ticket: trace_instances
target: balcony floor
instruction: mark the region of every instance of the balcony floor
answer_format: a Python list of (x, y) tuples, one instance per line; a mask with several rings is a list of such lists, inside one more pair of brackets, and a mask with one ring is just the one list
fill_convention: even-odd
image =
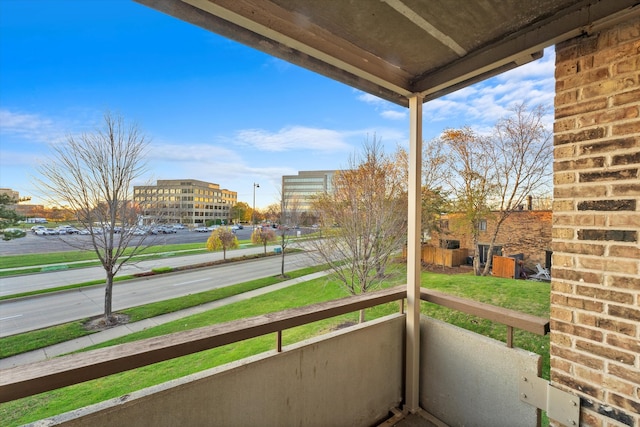
[(418, 412), (404, 416), (404, 417), (396, 421), (392, 418), (381, 424), (377, 427), (449, 427), (425, 411), (421, 409)]

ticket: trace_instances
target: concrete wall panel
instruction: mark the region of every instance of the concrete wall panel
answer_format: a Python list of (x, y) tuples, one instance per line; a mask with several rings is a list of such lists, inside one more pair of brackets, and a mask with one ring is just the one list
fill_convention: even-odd
[(468, 331), (440, 321), (422, 316), (421, 321), (421, 361), (420, 406), (425, 410), (451, 426), (480, 427), (488, 426), (497, 427), (529, 427), (538, 425), (539, 410), (519, 400), (518, 382), (522, 373), (539, 376), (542, 356), (519, 349), (507, 348), (506, 344)]
[(63, 424), (69, 426), (175, 426), (179, 425), (216, 426), (369, 426), (386, 417), (390, 409), (399, 405), (402, 397), (404, 329), (405, 317), (399, 314), (335, 332), (288, 347), (281, 353), (270, 352), (196, 374), (43, 421), (47, 425)]

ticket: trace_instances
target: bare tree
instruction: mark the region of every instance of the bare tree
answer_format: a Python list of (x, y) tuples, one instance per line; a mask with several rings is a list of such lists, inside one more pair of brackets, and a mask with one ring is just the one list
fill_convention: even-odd
[(223, 250), (223, 258), (226, 262), (226, 253), (227, 249), (232, 249), (238, 247), (238, 242), (237, 238), (233, 232), (229, 227), (219, 227), (212, 232), (206, 243), (207, 250), (211, 251), (215, 251), (221, 249)]
[(136, 217), (134, 213), (135, 207), (132, 202), (132, 184), (145, 170), (144, 156), (148, 138), (141, 134), (136, 125), (126, 126), (123, 119), (107, 113), (104, 116), (104, 126), (92, 133), (85, 133), (78, 137), (69, 136), (65, 144), (53, 146), (51, 158), (39, 168), (43, 178), (40, 183), (51, 202), (64, 204), (77, 213), (77, 221), (89, 230), (91, 243), (106, 273), (106, 280), (104, 306), (104, 322), (108, 325), (113, 323), (112, 303), (113, 279), (124, 264), (143, 249), (142, 240), (128, 231), (135, 225)]
[[(442, 140), (448, 147), (447, 165), (450, 173), (445, 175), (449, 190), (454, 197), (454, 204), (457, 210), (463, 214), (464, 222), (469, 230), (475, 250), (474, 263), (474, 270), (476, 274), (488, 275), (491, 267), (491, 257), (500, 228), (509, 215), (524, 206), (526, 198), (533, 194), (544, 193), (547, 188), (551, 174), (552, 152), (551, 132), (543, 124), (545, 110), (540, 106), (529, 111), (524, 103), (514, 106), (511, 115), (498, 121), (491, 137), (481, 137), (468, 128), (447, 130), (443, 133)], [(488, 254), (489, 258), (482, 269), (479, 262), (478, 242), (480, 231), (480, 224), (488, 219), (492, 219), (494, 224), (489, 239)]]
[[(331, 193), (318, 195), (314, 203), (314, 209), (319, 215), (323, 238), (309, 241), (321, 262), (328, 264), (333, 273), (349, 293), (353, 295), (364, 293), (379, 285), (386, 276), (386, 266), (392, 254), (398, 251), (406, 240), (406, 194), (399, 164), (394, 158), (385, 154), (379, 141), (365, 143), (362, 153), (351, 158), (347, 169), (338, 172), (334, 175)], [(364, 321), (364, 311), (360, 312), (360, 321)]]
[[(496, 170), (494, 181), (496, 191), (492, 206), (495, 222), (489, 245), (488, 253), (492, 255), (497, 236), (504, 221), (515, 211), (523, 208), (526, 198), (541, 191), (548, 190), (549, 179), (552, 174), (551, 168), (553, 155), (552, 138), (552, 132), (546, 128), (543, 122), (545, 111), (541, 106), (528, 110), (525, 104), (518, 104), (511, 110), (513, 114), (498, 121), (486, 155), (490, 159)], [(488, 275), (490, 267), (490, 262), (486, 262), (482, 275)]]
[(456, 210), (462, 214), (464, 224), (471, 234), (473, 247), (476, 248), (473, 263), (475, 273), (479, 276), (481, 268), (478, 247), (481, 221), (490, 216), (489, 201), (496, 191), (495, 181), (497, 172), (491, 160), (486, 154), (489, 150), (489, 140), (478, 135), (469, 128), (451, 129), (445, 130), (441, 138), (448, 147), (447, 165), (449, 172), (445, 177), (445, 181), (454, 199), (453, 203)]
[(281, 188), (280, 193), (280, 204), (272, 204), (266, 209), (273, 215), (278, 215), (275, 220), (277, 223), (276, 234), (280, 244), (281, 268), (281, 277), (286, 279), (285, 268), (285, 264), (286, 250), (292, 240), (292, 233), (291, 229), (296, 227), (298, 223), (300, 214), (299, 209), (299, 200), (294, 197), (290, 197), (283, 193)]

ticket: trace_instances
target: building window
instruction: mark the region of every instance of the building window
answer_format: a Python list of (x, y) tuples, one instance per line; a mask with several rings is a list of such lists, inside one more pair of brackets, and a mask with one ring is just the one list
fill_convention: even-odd
[(487, 221), (483, 219), (478, 222), (478, 230), (482, 232), (486, 232), (487, 230)]

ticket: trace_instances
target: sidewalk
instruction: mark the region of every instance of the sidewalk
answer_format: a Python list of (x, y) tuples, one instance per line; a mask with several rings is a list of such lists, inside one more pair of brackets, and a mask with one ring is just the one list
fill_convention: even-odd
[(166, 323), (233, 303), (251, 298), (324, 276), (329, 272), (318, 272), (301, 277), (216, 301), (204, 304), (179, 311), (112, 328), (76, 339), (3, 359), (0, 359), (0, 369), (4, 369), (50, 359), (57, 356), (73, 352), (103, 342)]

